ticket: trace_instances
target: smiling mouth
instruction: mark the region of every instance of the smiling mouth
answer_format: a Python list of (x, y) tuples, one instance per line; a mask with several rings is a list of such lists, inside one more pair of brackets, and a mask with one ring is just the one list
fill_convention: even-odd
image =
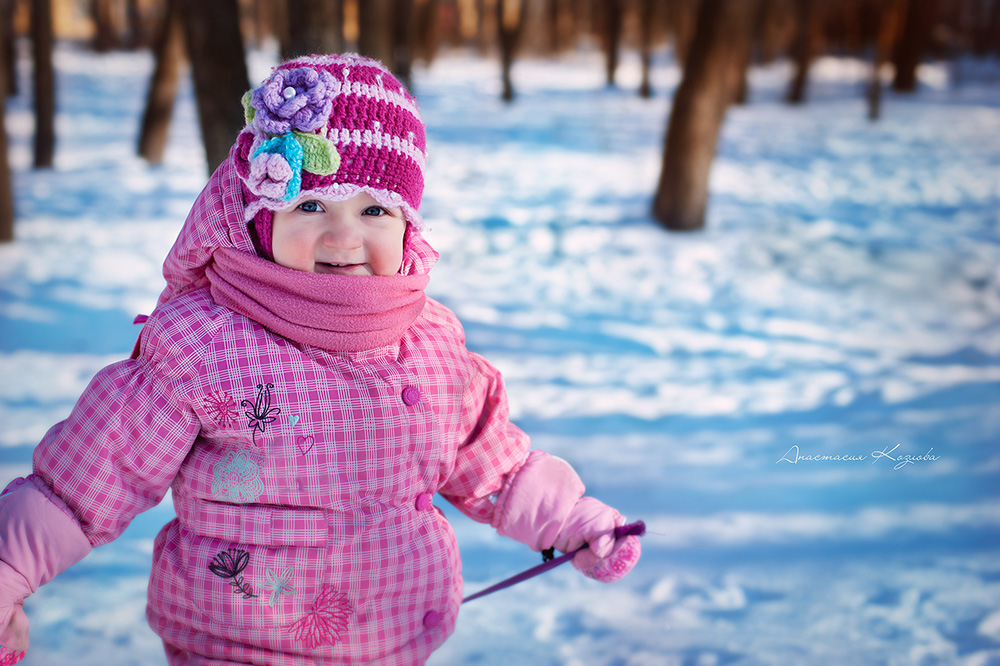
[(362, 274), (366, 273), (364, 264), (354, 263), (345, 263), (317, 262), (315, 265), (315, 272), (319, 273), (340, 274)]

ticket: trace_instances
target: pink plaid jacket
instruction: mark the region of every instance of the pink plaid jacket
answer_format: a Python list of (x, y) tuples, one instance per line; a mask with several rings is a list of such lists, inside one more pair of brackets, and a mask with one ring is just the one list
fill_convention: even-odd
[[(450, 310), (431, 300), (398, 344), (362, 352), (331, 352), (281, 339), (255, 322), (215, 304), (205, 286), (204, 268), (214, 247), (229, 246), (252, 252), (235, 173), (227, 160), (205, 188), (164, 266), (168, 287), (143, 330), (135, 357), (100, 371), (67, 419), (50, 429), (34, 454), (34, 484), (63, 518), (71, 517), (93, 547), (114, 540), (137, 514), (157, 504), (170, 488), (177, 515), (156, 537), (147, 616), (174, 664), (287, 664), (346, 663), (419, 664), (453, 632), (462, 593), (459, 554), (453, 532), (431, 500), (437, 492), (475, 520), (506, 527), (495, 497), (510, 495), (512, 480), (529, 457), (529, 438), (509, 422), (502, 377), (485, 360), (465, 348), (462, 328)], [(417, 270), (429, 270), (436, 256), (418, 234), (412, 237), (406, 260)], [(568, 507), (583, 494), (575, 475), (566, 485)], [(0, 628), (11, 606), (0, 598)]]

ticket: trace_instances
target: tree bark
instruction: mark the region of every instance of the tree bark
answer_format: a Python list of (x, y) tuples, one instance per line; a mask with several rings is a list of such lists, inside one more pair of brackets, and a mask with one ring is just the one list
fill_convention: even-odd
[(36, 127), (34, 149), (34, 166), (39, 169), (53, 166), (55, 141), (54, 128), (55, 104), (55, 87), (52, 54), (54, 44), (51, 0), (32, 0), (31, 5), (31, 23), (34, 63), (34, 100)]
[(500, 46), (503, 90), (502, 99), (506, 102), (512, 102), (515, 96), (512, 80), (511, 72), (516, 50), (523, 32), (525, 22), (524, 18), (525, 10), (523, 0), (497, 0), (496, 4), (498, 33)]
[[(899, 92), (913, 92), (917, 87), (916, 71), (928, 44), (937, 14), (937, 0), (911, 0), (897, 47), (894, 54), (895, 74), (893, 82), (893, 89)], [(1000, 7), (1000, 1), (995, 6)]]
[(16, 49), (14, 27), (14, 20), (15, 0), (0, 0), (0, 41), (2, 41), (3, 54), (0, 55), (4, 62), (4, 70), (3, 75), (6, 82), (0, 89), (0, 95), (6, 95), (13, 96), (18, 94), (18, 83), (16, 71)]
[[(343, 11), (342, 0), (286, 0), (287, 30), (287, 41), (281, 45), (282, 58), (287, 59), (305, 55), (338, 53), (344, 50), (343, 24)], [(308, 17), (308, 21), (301, 18)], [(360, 5), (367, 4), (361, 1)]]
[(641, 97), (648, 98), (652, 97), (651, 74), (652, 48), (653, 38), (653, 27), (655, 12), (655, 0), (640, 0), (639, 10), (640, 32), (641, 78), (639, 93)]
[(620, 59), (620, 51), (623, 14), (622, 0), (606, 0), (603, 4), (605, 23), (604, 33), (605, 49), (605, 62), (606, 84), (610, 87), (615, 86), (616, 74)]
[(653, 205), (654, 216), (669, 230), (696, 230), (704, 227), (707, 204), (709, 174), (725, 113), (737, 93), (748, 61), (756, 0), (703, 0), (699, 10), (693, 41), (682, 79), (674, 98), (666, 136), (661, 174)]
[(200, 123), (210, 174), (227, 157), (229, 150), (245, 123), (244, 112), (240, 101), (242, 96), (250, 87), (240, 26), (237, 0), (175, 0), (180, 7), (190, 61), (196, 65), (192, 67)]
[(117, 39), (111, 0), (91, 0), (91, 15), (95, 28), (93, 47), (96, 52), (103, 53), (112, 50), (116, 45)]
[(878, 5), (875, 12), (876, 28), (876, 41), (873, 58), (872, 73), (868, 96), (869, 104), (869, 119), (874, 121), (879, 119), (881, 108), (881, 96), (882, 88), (880, 75), (882, 67), (887, 61), (898, 36), (899, 30), (908, 0), (883, 0)]
[(795, 41), (793, 47), (793, 56), (795, 64), (795, 72), (786, 97), (787, 102), (793, 104), (800, 104), (805, 101), (809, 70), (815, 47), (815, 36), (816, 28), (814, 16), (814, 0), (796, 0), (797, 20), (797, 29)]
[(392, 0), (364, 0), (358, 2), (358, 16), (359, 26), (358, 49), (361, 54), (378, 60), (388, 67), (393, 67), (392, 20), (393, 11)]
[(148, 95), (142, 123), (138, 148), (138, 154), (152, 164), (162, 163), (174, 101), (181, 71), (187, 63), (182, 21), (176, 0), (168, 0), (156, 53), (156, 64)]
[[(440, 0), (424, 0), (415, 7), (413, 23), (413, 59), (429, 65), (435, 58), (439, 47), (438, 24), (438, 15), (440, 7)], [(481, 48), (482, 25), (483, 17), (480, 13), (476, 48)]]
[(125, 43), (126, 48), (134, 50), (147, 45), (147, 36), (144, 19), (140, 10), (138, 0), (127, 0), (126, 8), (127, 36)]
[(414, 0), (396, 0), (392, 20), (392, 37), (393, 55), (391, 63), (386, 63), (407, 89), (413, 92), (412, 69), (415, 37), (414, 6)]
[(669, 22), (674, 38), (674, 50), (676, 59), (682, 66), (686, 63), (695, 33), (699, 0), (679, 0), (667, 3)]
[[(7, 65), (10, 51), (7, 47), (13, 32), (3, 28), (0, 32), (0, 243), (11, 242), (14, 237), (14, 214), (12, 181), (8, 157), (7, 134), (5, 120), (6, 91), (8, 87), (7, 79), (10, 69)], [(4, 18), (10, 16), (7, 12), (11, 0), (0, 0)]]

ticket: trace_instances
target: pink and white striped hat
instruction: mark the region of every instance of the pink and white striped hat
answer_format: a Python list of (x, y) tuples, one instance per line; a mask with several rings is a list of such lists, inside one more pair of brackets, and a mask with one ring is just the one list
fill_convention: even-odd
[(419, 229), (422, 222), (418, 211), (423, 189), (426, 160), (425, 129), (414, 97), (380, 62), (356, 54), (299, 57), (279, 65), (259, 87), (249, 92), (242, 98), (248, 123), (237, 139), (233, 159), (244, 188), (246, 203), (245, 220), (250, 226), (261, 255), (271, 258), (271, 212), (290, 208), (309, 196), (342, 201), (365, 191), (385, 207), (400, 207), (408, 223)]

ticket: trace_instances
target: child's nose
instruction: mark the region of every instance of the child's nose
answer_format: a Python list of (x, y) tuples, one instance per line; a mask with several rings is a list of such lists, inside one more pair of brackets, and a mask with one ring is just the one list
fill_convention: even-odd
[(361, 245), (361, 235), (357, 224), (343, 216), (334, 215), (330, 217), (325, 226), (322, 237), (322, 241), (326, 246), (341, 249), (353, 249)]

